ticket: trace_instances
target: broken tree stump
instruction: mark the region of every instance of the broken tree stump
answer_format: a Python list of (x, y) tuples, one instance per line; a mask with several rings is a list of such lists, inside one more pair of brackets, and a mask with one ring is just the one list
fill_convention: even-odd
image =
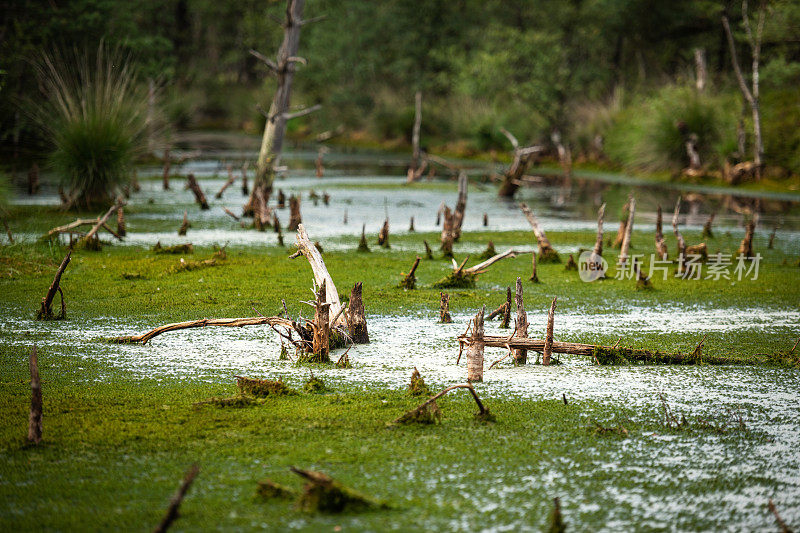
[(38, 192), (40, 187), (39, 174), (39, 169), (38, 164), (34, 162), (30, 169), (28, 173), (28, 195), (36, 195)]
[(658, 258), (665, 261), (668, 259), (668, 250), (664, 239), (662, 225), (662, 208), (658, 204), (655, 237), (655, 247)]
[(466, 356), (467, 360), (467, 378), (469, 382), (481, 382), (483, 378), (484, 352), (484, 342), (483, 338), (484, 332), (484, 320), (485, 306), (480, 310), (473, 320), (472, 335), (468, 342), (467, 352)]
[(126, 228), (126, 223), (124, 215), (124, 211), (122, 207), (119, 207), (117, 211), (117, 233), (120, 237), (124, 237), (127, 233)]
[(304, 360), (307, 362), (318, 363), (326, 363), (330, 362), (330, 347), (329, 343), (330, 339), (330, 303), (326, 302), (326, 280), (323, 280), (317, 293), (315, 304), (315, 313), (313, 323), (313, 336), (312, 353), (307, 356)]
[(171, 499), (166, 514), (162, 520), (154, 530), (154, 533), (165, 533), (171, 525), (179, 516), (179, 508), (189, 489), (192, 483), (199, 472), (199, 465), (193, 464), (186, 473), (180, 487)]
[(377, 243), (382, 247), (386, 248), (390, 248), (389, 241), (389, 220), (387, 216), (378, 235)]
[(29, 365), (31, 392), (31, 403), (29, 413), (29, 419), (27, 441), (29, 444), (38, 445), (42, 439), (42, 412), (43, 406), (41, 384), (39, 374), (37, 348), (34, 346), (29, 358)]
[(621, 218), (618, 230), (615, 238), (613, 242), (613, 248), (620, 248), (624, 239), (624, 236), (629, 216), (629, 213), (631, 197), (629, 194), (628, 199), (622, 208)]
[(365, 233), (365, 223), (362, 226), (362, 231), (361, 236), (357, 250), (359, 252), (370, 252), (370, 249), (368, 245)]
[(529, 279), (529, 281), (533, 282), (534, 283), (540, 283), (537, 272), (537, 263), (536, 252), (532, 253), (532, 273)]
[(191, 225), (188, 219), (188, 213), (185, 209), (182, 223), (178, 231), (178, 235), (181, 236), (186, 236), (188, 230), (191, 226)]
[(528, 206), (524, 203), (520, 203), (519, 206), (532, 228), (538, 244), (539, 252), (538, 261), (546, 263), (551, 262), (555, 263), (560, 262), (559, 255), (552, 247), (544, 231), (539, 224), (538, 220)]
[(290, 219), (287, 228), (288, 231), (293, 231), (297, 230), (300, 226), (302, 222), (302, 218), (300, 210), (300, 197), (293, 195), (289, 197)]
[(231, 186), (235, 182), (235, 177), (233, 173), (232, 165), (227, 165), (228, 178), (219, 191), (216, 193), (215, 198), (220, 200), (223, 196), (223, 195), (227, 188)]
[(417, 256), (413, 265), (408, 274), (402, 273), (403, 278), (400, 283), (399, 287), (407, 290), (411, 290), (415, 289), (416, 281), (415, 272), (420, 262), (421, 258)]
[(598, 226), (596, 240), (590, 257), (589, 262), (595, 265), (602, 262), (601, 261), (603, 250), (603, 232), (604, 214), (606, 205), (604, 202), (598, 210), (598, 217), (597, 222)]
[(268, 206), (268, 193), (265, 192), (263, 187), (257, 187), (254, 190), (249, 202), (249, 205), (252, 211), (253, 221), (253, 225), (257, 231), (265, 231), (266, 228), (270, 226), (270, 209)]
[(248, 178), (247, 171), (249, 163), (248, 161), (244, 161), (242, 168), (242, 182), (241, 191), (243, 196), (248, 196), (249, 194)]
[(502, 318), (500, 329), (508, 329), (510, 326), (511, 306), (512, 300), (512, 295), (511, 288), (507, 286), (506, 297), (506, 301), (503, 307)]
[(170, 148), (168, 146), (164, 152), (164, 157), (163, 161), (164, 163), (162, 175), (162, 182), (163, 190), (169, 190), (170, 188), (169, 180), (171, 164), (170, 152)]
[(410, 218), (409, 230), (407, 231), (411, 232), (415, 232), (414, 218), (412, 215)]
[(755, 227), (755, 222), (752, 218), (746, 225), (746, 230), (745, 235), (738, 248), (736, 255), (739, 256), (743, 256), (746, 258), (753, 257), (753, 246), (752, 246)]
[(440, 239), (441, 244), (440, 248), (444, 258), (453, 258), (453, 245), (455, 238), (455, 234), (453, 230), (454, 226), (454, 217), (452, 212), (448, 206), (444, 206), (442, 212), (443, 219), (441, 236)]
[[(427, 400), (424, 403), (399, 417), (392, 422), (394, 424), (413, 422), (432, 423), (434, 419), (441, 420), (441, 414), (436, 404), (436, 400), (453, 390), (460, 388), (467, 389), (471, 394), (479, 409), (476, 417), (484, 421), (491, 421), (493, 418), (488, 409), (484, 406), (471, 383), (459, 384), (448, 387)], [(429, 406), (434, 408), (432, 413)]]
[(677, 273), (682, 276), (685, 272), (686, 245), (682, 235), (678, 228), (678, 220), (680, 209), (681, 198), (679, 196), (676, 202), (672, 221), (673, 231), (677, 241), (678, 255), (678, 262)]
[(554, 297), (548, 313), (548, 317), (545, 340), (542, 355), (542, 364), (546, 366), (550, 365), (553, 343), (554, 317), (557, 301), (557, 297)]
[[(519, 338), (526, 338), (528, 335), (528, 322), (526, 312), (524, 308), (523, 297), (523, 290), (521, 278), (517, 276), (516, 283), (515, 299), (516, 309), (516, 317), (515, 336)], [(513, 358), (515, 365), (524, 365), (527, 361), (527, 350), (523, 348), (518, 348), (513, 350)]]
[(515, 257), (520, 252), (510, 249), (502, 253), (496, 255), (478, 264), (468, 268), (463, 268), (470, 256), (467, 256), (459, 266), (453, 259), (453, 271), (433, 285), (434, 288), (471, 288), (475, 286), (475, 282), (479, 274), (486, 273), (486, 269), (494, 263), (507, 257)]
[(362, 282), (357, 282), (351, 291), (348, 308), (345, 312), (349, 336), (355, 344), (367, 344), (370, 342), (367, 328), (367, 324), (362, 296)]
[(286, 207), (286, 198), (285, 194), (282, 189), (278, 189), (277, 202), (277, 208), (282, 209)]
[(489, 224), (488, 215), (485, 211), (482, 219), (483, 227), (488, 227)]
[[(37, 314), (37, 319), (42, 320), (64, 319), (66, 316), (66, 309), (63, 291), (60, 286), (60, 280), (65, 270), (71, 259), (71, 250), (69, 250), (58, 268), (53, 281), (50, 286), (45, 296), (42, 300), (40, 309)], [(57, 292), (61, 295), (61, 310), (58, 316), (54, 316), (52, 310), (52, 303)]]
[(429, 260), (434, 258), (433, 257), (432, 251), (431, 249), (427, 241), (428, 240), (423, 240), (424, 245), (425, 249), (425, 258)]
[(444, 292), (440, 292), (440, 316), (439, 323), (452, 323), (453, 321), (449, 311), (450, 294)]
[[(776, 236), (777, 226), (775, 226), (772, 231), (769, 237), (767, 248), (768, 249), (773, 249), (774, 241)], [(10, 242), (13, 244), (13, 240), (11, 237), (10, 230), (9, 232), (8, 227), (6, 224), (6, 229), (8, 233)], [(4, 223), (5, 225), (5, 220)]]
[(704, 224), (701, 236), (703, 238), (714, 238), (713, 232), (712, 230), (712, 226), (716, 213), (712, 212), (709, 216), (705, 224)]
[(278, 219), (277, 213), (273, 213), (273, 221), (272, 223), (275, 233), (277, 233), (277, 241), (279, 246), (284, 247), (284, 241), (282, 229), (279, 218)]
[(467, 200), (468, 178), (465, 172), (461, 171), (458, 176), (458, 195), (456, 204), (453, 213), (453, 224), (452, 231), (454, 241), (458, 241), (460, 239)]
[(196, 201), (199, 205), (202, 210), (207, 210), (210, 208), (204, 193), (200, 187), (194, 175), (189, 173), (187, 176), (187, 185), (194, 195)]
[(618, 259), (619, 265), (624, 265), (627, 263), (633, 226), (635, 215), (635, 199), (631, 196), (629, 199), (629, 207), (624, 236), (620, 249), (620, 254)]
[(501, 128), (501, 132), (508, 138), (512, 145), (513, 149), (513, 160), (511, 165), (504, 173), (503, 180), (498, 191), (499, 197), (512, 198), (522, 183), (522, 178), (528, 167), (534, 160), (537, 155), (545, 149), (541, 146), (532, 146), (520, 148), (518, 140), (505, 128)]
[(306, 480), (303, 490), (296, 504), (297, 508), (306, 512), (318, 512), (334, 514), (345, 512), (356, 512), (377, 509), (387, 509), (387, 505), (371, 498), (344, 485), (325, 474), (317, 471), (299, 469), (295, 467), (290, 467), (291, 471)]
[(347, 328), (342, 311), (342, 306), (340, 302), (338, 293), (333, 280), (326, 267), (322, 257), (315, 245), (311, 242), (305, 229), (302, 224), (298, 225), (296, 239), (296, 243), (298, 250), (289, 257), (294, 258), (300, 255), (305, 256), (311, 266), (315, 281), (318, 287), (324, 285), (326, 288), (326, 302), (330, 303), (330, 315), (336, 317), (331, 327)]

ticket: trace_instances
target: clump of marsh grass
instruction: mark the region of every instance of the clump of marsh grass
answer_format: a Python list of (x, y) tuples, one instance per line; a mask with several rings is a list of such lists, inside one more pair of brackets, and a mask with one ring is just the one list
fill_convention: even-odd
[(43, 91), (44, 103), (35, 107), (34, 116), (51, 144), (50, 163), (68, 192), (69, 207), (87, 207), (108, 204), (117, 194), (119, 188), (129, 180), (133, 159), (146, 148), (147, 128), (147, 94), (137, 82), (135, 69), (130, 57), (118, 49), (109, 48), (102, 42), (96, 52), (73, 50), (56, 50), (42, 55), (36, 65), (39, 81)]

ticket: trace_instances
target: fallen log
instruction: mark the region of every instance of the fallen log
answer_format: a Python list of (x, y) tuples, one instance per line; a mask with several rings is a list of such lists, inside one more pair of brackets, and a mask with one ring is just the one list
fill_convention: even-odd
[(351, 291), (348, 307), (345, 314), (349, 336), (355, 344), (369, 344), (369, 338), (365, 310), (362, 297), (362, 282), (357, 282)]
[(294, 258), (302, 255), (306, 257), (312, 269), (316, 285), (319, 286), (325, 285), (326, 289), (326, 302), (330, 303), (330, 312), (332, 316), (337, 317), (335, 321), (330, 325), (333, 327), (346, 328), (347, 326), (341, 312), (342, 307), (340, 302), (339, 297), (335, 284), (326, 267), (323, 259), (318, 250), (310, 240), (303, 225), (299, 224), (297, 228), (296, 243), (298, 250), (289, 257)]
[(194, 195), (196, 201), (199, 205), (202, 210), (207, 210), (210, 208), (204, 193), (200, 187), (194, 175), (189, 173), (187, 176), (187, 185)]
[(29, 365), (31, 392), (31, 403), (29, 413), (29, 419), (27, 440), (29, 444), (38, 445), (42, 439), (42, 410), (43, 406), (41, 384), (39, 374), (37, 348), (34, 346), (29, 358)]
[[(526, 338), (528, 335), (528, 325), (527, 314), (524, 308), (523, 297), (523, 290), (521, 278), (517, 276), (516, 283), (515, 297), (516, 311), (516, 316), (515, 335), (519, 338)], [(523, 348), (513, 349), (513, 358), (515, 365), (524, 365), (527, 361), (527, 350)]]
[(260, 316), (258, 317), (236, 318), (204, 319), (168, 324), (155, 328), (141, 335), (125, 336), (121, 336), (110, 339), (110, 342), (120, 344), (146, 344), (153, 338), (166, 332), (196, 328), (202, 328), (214, 326), (229, 327), (238, 327), (262, 325), (281, 326), (289, 330), (293, 330), (297, 331), (299, 327), (296, 323), (286, 318), (280, 317), (268, 317)]
[[(392, 422), (395, 424), (411, 422), (418, 422), (429, 423), (433, 421), (431, 416), (429, 415), (428, 406), (435, 405), (436, 400), (453, 390), (460, 388), (467, 389), (471, 394), (479, 409), (478, 417), (483, 420), (491, 420), (491, 416), (489, 410), (484, 406), (471, 383), (459, 384), (448, 387), (427, 400), (423, 404), (399, 417)], [(438, 413), (437, 419), (441, 419), (441, 414), (436, 406), (434, 413)]]
[(493, 319), (502, 313), (504, 313), (506, 308), (507, 308), (507, 303), (505, 302), (502, 304), (497, 308), (489, 314), (486, 316), (485, 320), (488, 321)]
[[(37, 319), (42, 320), (64, 319), (66, 316), (66, 307), (63, 292), (60, 286), (60, 280), (65, 270), (71, 259), (71, 254), (72, 250), (69, 250), (57, 270), (53, 280), (45, 296), (42, 300), (40, 309), (37, 314)], [(57, 291), (60, 295), (61, 299), (61, 310), (58, 316), (54, 316), (52, 310), (52, 303)]]
[(450, 296), (448, 293), (440, 292), (440, 316), (439, 323), (452, 323), (453, 321), (449, 311), (449, 306)]
[(470, 288), (475, 286), (475, 282), (479, 274), (485, 273), (492, 264), (507, 257), (514, 257), (521, 252), (510, 249), (502, 253), (496, 255), (478, 264), (468, 268), (464, 268), (465, 263), (469, 259), (468, 255), (460, 265), (456, 264), (453, 259), (453, 271), (433, 285), (434, 288)]
[(538, 262), (561, 262), (557, 252), (552, 247), (544, 231), (540, 226), (538, 220), (528, 206), (524, 203), (520, 203), (519, 206), (532, 228), (538, 244), (539, 250)]
[(168, 507), (166, 514), (162, 520), (154, 530), (154, 533), (165, 533), (171, 525), (179, 516), (179, 508), (189, 489), (192, 483), (199, 472), (199, 466), (194, 463), (186, 473), (182, 482), (179, 488), (172, 498)]
[(416, 281), (415, 272), (420, 262), (421, 258), (417, 256), (413, 265), (408, 274), (402, 273), (403, 278), (399, 284), (399, 287), (407, 290), (411, 290), (415, 289)]

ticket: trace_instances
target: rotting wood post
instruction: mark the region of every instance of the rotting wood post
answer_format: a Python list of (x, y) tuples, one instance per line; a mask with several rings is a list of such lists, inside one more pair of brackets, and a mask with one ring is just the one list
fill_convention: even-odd
[(197, 181), (193, 174), (188, 174), (187, 177), (188, 186), (193, 193), (196, 201), (199, 205), (202, 210), (209, 210), (209, 205), (204, 194)]
[(627, 263), (630, 244), (635, 215), (635, 198), (631, 197), (629, 201), (629, 206), (628, 219), (626, 223), (626, 227), (618, 261), (620, 265), (624, 265)]
[(533, 282), (534, 283), (540, 283), (537, 272), (537, 261), (536, 254), (534, 251), (532, 254), (532, 273), (529, 279), (529, 281)]
[[(62, 261), (46, 294), (41, 303), (41, 307), (37, 315), (37, 319), (43, 320), (62, 319), (66, 316), (65, 302), (63, 292), (60, 286), (60, 281), (63, 274), (71, 259), (71, 254), (72, 250), (68, 250), (67, 254)], [(61, 311), (59, 315), (54, 317), (52, 310), (52, 303), (57, 292), (61, 295)]]
[(411, 183), (417, 180), (421, 176), (420, 165), (420, 158), (421, 154), (420, 147), (420, 133), (421, 125), (422, 103), (422, 93), (418, 90), (415, 95), (415, 116), (412, 133), (412, 155), (411, 162), (408, 169), (407, 176), (407, 183)]
[(485, 212), (484, 212), (482, 220), (483, 226), (486, 227), (489, 225), (488, 214)]
[(461, 231), (465, 214), (465, 211), (467, 200), (468, 178), (465, 172), (461, 171), (458, 176), (458, 195), (457, 200), (453, 214), (452, 232), (454, 241), (458, 241), (461, 235)]
[[(523, 297), (523, 290), (521, 278), (517, 276), (515, 296), (516, 312), (516, 318), (515, 337), (524, 338), (528, 336), (528, 322), (526, 312), (524, 308)], [(515, 365), (524, 365), (527, 361), (527, 350), (523, 349), (513, 349), (513, 357)]]
[(162, 178), (162, 182), (163, 190), (170, 190), (170, 185), (169, 180), (171, 164), (170, 149), (171, 148), (167, 147), (164, 152), (164, 162)]
[(747, 258), (753, 257), (753, 247), (752, 245), (755, 227), (755, 222), (752, 218), (746, 225), (746, 230), (745, 235), (738, 248), (736, 255), (739, 256), (743, 256)]
[(36, 346), (34, 346), (29, 358), (29, 364), (31, 392), (31, 403), (29, 413), (29, 420), (27, 440), (29, 444), (38, 445), (42, 439), (42, 412), (43, 406), (41, 384), (39, 374), (37, 350)]
[(404, 277), (400, 283), (400, 287), (407, 290), (411, 290), (415, 289), (416, 283), (415, 271), (419, 265), (421, 258), (417, 255), (415, 260), (408, 274), (403, 274)]
[(165, 533), (171, 525), (179, 516), (179, 508), (189, 489), (193, 481), (199, 472), (199, 465), (193, 464), (186, 473), (182, 482), (179, 488), (173, 496), (163, 519), (154, 530), (154, 533)]
[(681, 197), (679, 196), (676, 202), (675, 208), (672, 221), (673, 231), (677, 241), (678, 253), (678, 265), (677, 272), (679, 275), (683, 275), (685, 270), (686, 250), (685, 242), (681, 233), (678, 228), (678, 221), (680, 209)]
[(369, 344), (369, 338), (365, 310), (362, 297), (362, 282), (357, 282), (351, 291), (349, 305), (345, 312), (349, 335), (355, 344)]
[(302, 222), (300, 207), (300, 197), (293, 195), (289, 197), (290, 219), (287, 228), (288, 231), (293, 231), (297, 230), (299, 226)]
[(36, 195), (38, 192), (40, 187), (39, 176), (39, 168), (37, 163), (33, 163), (28, 173), (28, 195)]
[(190, 222), (188, 220), (188, 213), (185, 209), (182, 223), (178, 231), (178, 235), (180, 236), (184, 236), (186, 235), (188, 230), (191, 226)]
[(445, 205), (442, 212), (443, 217), (441, 237), (440, 239), (441, 243), (441, 250), (444, 258), (453, 257), (453, 245), (455, 237), (453, 229), (454, 225), (454, 216), (449, 207)]
[(243, 196), (248, 196), (249, 194), (248, 178), (247, 171), (249, 165), (249, 161), (245, 161), (242, 166), (242, 185), (241, 190)]
[(453, 321), (449, 311), (450, 294), (444, 292), (440, 292), (440, 318), (439, 323), (452, 323)]
[(415, 232), (414, 218), (412, 215), (410, 218), (409, 232)]
[(286, 207), (286, 198), (285, 194), (282, 189), (278, 189), (277, 202), (277, 208), (282, 209)]
[(484, 342), (483, 338), (484, 332), (484, 321), (485, 305), (480, 309), (473, 320), (472, 336), (470, 337), (466, 355), (467, 361), (467, 380), (470, 382), (481, 382), (483, 379), (484, 353)]
[(629, 214), (630, 205), (631, 197), (629, 194), (628, 199), (622, 208), (622, 214), (617, 233), (613, 243), (613, 248), (620, 248), (624, 239), (625, 229), (626, 231)]
[(703, 238), (715, 238), (712, 230), (712, 226), (716, 213), (712, 212), (709, 216), (705, 224), (704, 224), (701, 236)]
[(657, 215), (655, 237), (655, 247), (658, 257), (662, 260), (667, 260), (668, 256), (668, 250), (664, 239), (662, 225), (662, 209), (660, 204), (657, 209)]
[(542, 356), (542, 364), (546, 366), (550, 365), (553, 341), (554, 317), (557, 301), (557, 297), (554, 297), (548, 313), (548, 317), (545, 340)]
[(222, 199), (223, 195), (227, 188), (231, 186), (235, 182), (235, 177), (233, 171), (232, 165), (227, 165), (228, 178), (220, 189), (215, 196), (216, 199)]
[(382, 227), (379, 233), (377, 242), (381, 247), (388, 248), (390, 247), (389, 242), (389, 221), (388, 216), (384, 222)]
[(505, 329), (510, 328), (510, 320), (512, 300), (512, 292), (510, 287), (507, 287), (506, 298), (506, 302), (504, 306), (503, 314), (501, 323), (500, 328)]
[(126, 228), (126, 224), (123, 207), (120, 206), (117, 211), (117, 233), (120, 237), (124, 237), (127, 233)]
[(314, 356), (313, 362), (320, 363), (326, 363), (330, 361), (330, 348), (329, 344), (330, 338), (330, 314), (329, 316), (330, 303), (326, 302), (326, 282), (324, 279), (317, 293), (315, 305), (315, 313), (313, 325), (313, 342), (312, 349)]

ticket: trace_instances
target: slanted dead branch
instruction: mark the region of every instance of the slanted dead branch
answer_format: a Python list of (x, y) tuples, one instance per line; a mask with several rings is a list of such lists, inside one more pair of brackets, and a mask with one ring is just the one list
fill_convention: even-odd
[(538, 262), (560, 262), (559, 254), (553, 248), (544, 231), (539, 224), (538, 220), (528, 206), (524, 203), (520, 203), (519, 206), (532, 228), (537, 241), (539, 250)]
[[(60, 280), (65, 270), (71, 259), (72, 250), (69, 250), (57, 270), (53, 280), (45, 296), (42, 300), (40, 309), (37, 314), (37, 319), (42, 320), (64, 319), (66, 316), (66, 309), (63, 291), (60, 286)], [(61, 310), (58, 316), (54, 316), (52, 309), (52, 303), (57, 292), (60, 294), (61, 302)]]
[(501, 132), (507, 137), (513, 148), (513, 160), (511, 166), (504, 173), (503, 180), (497, 194), (501, 197), (512, 198), (522, 183), (522, 178), (526, 172), (528, 167), (540, 153), (544, 151), (544, 147), (540, 146), (530, 146), (521, 148), (517, 139), (505, 128), (501, 128)]
[(169, 529), (171, 525), (179, 516), (179, 508), (191, 485), (199, 472), (199, 465), (193, 464), (186, 473), (182, 482), (179, 488), (172, 498), (168, 507), (166, 514), (162, 520), (154, 530), (154, 533), (164, 533)]
[(489, 267), (498, 261), (508, 257), (516, 257), (520, 252), (510, 249), (469, 268), (465, 268), (466, 261), (470, 258), (467, 256), (459, 266), (453, 259), (453, 271), (449, 274), (434, 284), (434, 288), (470, 288), (475, 286), (475, 281), (479, 275), (486, 272)]
[(416, 281), (415, 272), (420, 262), (421, 258), (417, 256), (414, 263), (408, 273), (409, 274), (401, 273), (403, 277), (399, 284), (399, 287), (407, 290), (411, 290), (415, 289), (416, 285)]
[(196, 201), (199, 205), (202, 210), (207, 210), (210, 208), (205, 196), (205, 195), (196, 179), (193, 174), (187, 174), (187, 185), (194, 195)]
[[(432, 422), (430, 415), (429, 406), (435, 405), (436, 400), (442, 397), (452, 391), (461, 388), (468, 390), (477, 404), (479, 411), (477, 416), (484, 420), (488, 420), (491, 415), (488, 408), (484, 406), (471, 383), (453, 385), (444, 389), (413, 410), (407, 412), (393, 421), (392, 423), (396, 424), (412, 422)], [(436, 410), (437, 414), (436, 419), (441, 420), (441, 415), (437, 405)]]
[(233, 171), (232, 165), (227, 165), (228, 178), (220, 189), (215, 196), (216, 199), (222, 199), (223, 195), (227, 188), (231, 186), (235, 181), (235, 177)]
[(319, 286), (325, 285), (326, 289), (326, 296), (325, 301), (330, 304), (330, 314), (338, 318), (330, 326), (344, 328), (348, 327), (341, 312), (342, 308), (337, 290), (333, 280), (326, 267), (323, 259), (318, 250), (310, 240), (306, 231), (301, 223), (297, 228), (296, 243), (298, 250), (289, 258), (294, 258), (300, 255), (305, 256), (309, 263), (312, 269), (316, 285)]

